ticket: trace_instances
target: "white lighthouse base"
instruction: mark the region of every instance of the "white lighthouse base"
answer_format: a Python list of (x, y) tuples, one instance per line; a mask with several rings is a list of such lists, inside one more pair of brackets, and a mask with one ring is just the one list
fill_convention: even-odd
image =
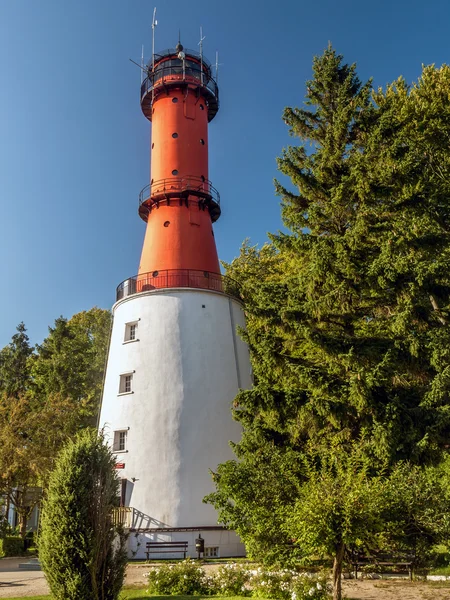
[[(113, 308), (114, 318), (100, 419), (100, 423), (116, 454), (118, 474), (122, 481), (120, 504), (128, 509), (128, 518), (134, 519), (129, 540), (130, 557), (145, 558), (146, 542), (151, 541), (189, 541), (189, 555), (195, 556), (195, 539), (200, 532), (205, 541), (206, 555), (237, 556), (244, 554), (244, 548), (235, 533), (217, 529), (217, 514), (213, 507), (202, 502), (204, 496), (215, 490), (210, 473), (216, 470), (218, 464), (234, 458), (229, 442), (239, 440), (241, 429), (231, 416), (231, 404), (239, 389), (251, 387), (251, 373), (248, 349), (236, 331), (238, 325), (245, 326), (244, 317), (240, 303), (226, 294), (203, 289), (173, 288), (146, 291), (121, 299)], [(160, 557), (171, 558), (170, 553)]]

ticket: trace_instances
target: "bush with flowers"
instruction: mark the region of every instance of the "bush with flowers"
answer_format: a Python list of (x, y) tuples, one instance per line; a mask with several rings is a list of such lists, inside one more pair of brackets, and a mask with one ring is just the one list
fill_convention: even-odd
[(325, 574), (312, 574), (303, 573), (298, 575), (293, 579), (292, 586), (291, 600), (325, 600), (329, 598), (332, 592), (332, 587)]
[(212, 577), (213, 581), (213, 587), (216, 591), (212, 592), (223, 596), (246, 596), (250, 595), (250, 591), (248, 585), (251, 576), (251, 572), (247, 569), (235, 563), (229, 563), (219, 567)]
[(189, 559), (172, 565), (164, 565), (151, 569), (148, 574), (149, 590), (149, 594), (168, 595), (183, 595), (206, 594), (211, 594), (210, 579), (205, 574), (204, 570)]
[(300, 574), (292, 570), (271, 571), (262, 567), (252, 570), (234, 563), (230, 563), (220, 566), (212, 575), (207, 575), (202, 567), (188, 559), (174, 564), (155, 567), (148, 572), (149, 593), (156, 595), (189, 595), (252, 596), (258, 598), (267, 598), (273, 600), (324, 600), (329, 599), (331, 588), (325, 575)]
[(289, 570), (277, 571), (271, 571), (260, 567), (251, 573), (250, 585), (253, 596), (263, 598), (270, 598), (276, 600), (290, 600), (292, 591), (292, 584), (297, 572)]
[(252, 575), (249, 584), (251, 588), (253, 597), (268, 598), (278, 600), (320, 600), (325, 600), (330, 597), (331, 587), (325, 574), (313, 574), (299, 573), (293, 570), (271, 571), (259, 567)]

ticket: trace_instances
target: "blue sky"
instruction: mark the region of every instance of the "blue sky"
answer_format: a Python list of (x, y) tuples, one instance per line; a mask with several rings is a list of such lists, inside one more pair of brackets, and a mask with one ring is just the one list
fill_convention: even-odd
[[(150, 59), (153, 1), (145, 0), (0, 0), (0, 282), (0, 347), (8, 343), (17, 323), (24, 320), (33, 343), (41, 342), (56, 317), (99, 306), (108, 309), (114, 302), (116, 284), (137, 272), (145, 225), (137, 215), (138, 193), (149, 181), (149, 125), (139, 108), (139, 70), (128, 58), (139, 61), (142, 42)], [(157, 0), (156, 50), (175, 45), (180, 28), (183, 45), (196, 49), (201, 25), (205, 36), (204, 53), (212, 60), (219, 49), (221, 110), (210, 126), (210, 179), (221, 194), (222, 216), (214, 228), (220, 258), (228, 261), (238, 254), (242, 241), (248, 236), (253, 243), (263, 244), (268, 232), (280, 228), (279, 202), (273, 191), (277, 155), (291, 141), (280, 115), (285, 106), (302, 104), (313, 56), (321, 53), (330, 40), (347, 62), (357, 62), (360, 79), (372, 77), (380, 87), (402, 75), (410, 82), (419, 77), (422, 64), (448, 62), (450, 13), (449, 0), (398, 0), (371, 2), (351, 0), (279, 0), (275, 2), (252, 0)]]

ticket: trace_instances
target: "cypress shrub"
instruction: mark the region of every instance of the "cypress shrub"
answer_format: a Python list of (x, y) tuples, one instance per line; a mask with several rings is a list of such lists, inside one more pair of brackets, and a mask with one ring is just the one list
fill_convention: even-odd
[(39, 558), (50, 588), (54, 600), (117, 600), (123, 584), (126, 563), (125, 534), (113, 523), (112, 513), (119, 490), (114, 457), (101, 436), (91, 430), (84, 430), (75, 440), (68, 443), (58, 457), (55, 468), (50, 478), (46, 497), (43, 502), (40, 532), (38, 542)]

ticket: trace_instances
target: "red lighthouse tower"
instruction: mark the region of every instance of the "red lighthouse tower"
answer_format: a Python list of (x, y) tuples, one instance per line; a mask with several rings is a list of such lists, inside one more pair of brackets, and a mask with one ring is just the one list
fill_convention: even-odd
[(212, 225), (220, 216), (220, 196), (209, 180), (208, 167), (208, 124), (215, 116), (219, 108), (218, 87), (211, 74), (211, 66), (201, 54), (185, 49), (179, 42), (176, 48), (155, 54), (141, 87), (141, 106), (144, 114), (152, 123), (151, 150), (151, 182), (141, 192), (139, 202), (139, 214), (147, 225), (137, 281), (137, 290), (171, 286), (209, 288), (220, 289), (220, 271)]
[(108, 434), (121, 480), (120, 514), (125, 527), (136, 533), (128, 538), (130, 556), (145, 558), (147, 548), (160, 547), (162, 558), (167, 558), (164, 544), (186, 548), (189, 555), (197, 556), (195, 541), (200, 532), (205, 542), (205, 553), (210, 556), (239, 556), (245, 552), (237, 535), (217, 523), (217, 514), (212, 506), (203, 504), (203, 498), (214, 490), (210, 474), (221, 463), (233, 457), (228, 441), (240, 439), (240, 428), (231, 418), (230, 405), (239, 389), (252, 387), (248, 349), (236, 330), (246, 324), (237, 289), (220, 272), (212, 225), (220, 216), (220, 197), (208, 178), (208, 124), (219, 110), (218, 89), (209, 64), (200, 53), (184, 49), (180, 42), (175, 49), (154, 53), (141, 86), (141, 108), (152, 124), (151, 155), (151, 182), (140, 193), (139, 214), (147, 224), (138, 275), (127, 279), (118, 286), (99, 424)]

